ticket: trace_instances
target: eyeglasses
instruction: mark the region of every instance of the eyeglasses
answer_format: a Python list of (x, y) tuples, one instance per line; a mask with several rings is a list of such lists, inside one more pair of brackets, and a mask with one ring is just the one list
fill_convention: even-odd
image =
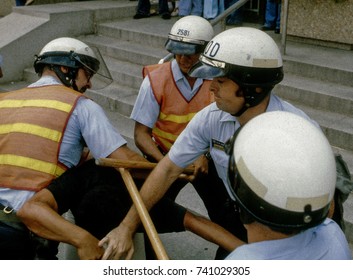
[(92, 78), (95, 73), (87, 68), (85, 67), (80, 68), (84, 71), (85, 75), (87, 78), (87, 82), (89, 82), (91, 78)]

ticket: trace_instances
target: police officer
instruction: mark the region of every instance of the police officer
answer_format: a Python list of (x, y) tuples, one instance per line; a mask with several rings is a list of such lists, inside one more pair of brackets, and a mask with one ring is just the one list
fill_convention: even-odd
[(159, 162), (169, 150), (178, 136), (197, 112), (211, 103), (213, 99), (209, 93), (209, 88), (211, 81), (198, 78), (190, 77), (187, 73), (198, 60), (200, 55), (213, 36), (213, 29), (210, 23), (202, 17), (194, 16), (186, 16), (177, 21), (173, 26), (169, 34), (165, 47), (170, 53), (174, 54), (175, 59), (169, 62), (144, 67), (143, 72), (144, 79), (142, 84), (132, 112), (131, 117), (135, 122), (135, 142), (137, 146), (149, 160)]
[[(103, 158), (107, 157), (125, 159), (146, 160), (128, 148), (126, 142), (110, 122), (101, 107), (82, 94), (87, 89), (92, 88), (92, 75), (99, 75), (105, 63), (99, 60), (100, 56), (91, 47), (76, 39), (63, 37), (56, 39), (46, 44), (34, 61), (34, 68), (40, 77), (38, 81), (25, 88), (0, 95), (0, 112), (1, 116), (0, 123), (1, 137), (0, 160), (0, 259), (31, 259), (35, 257), (35, 253), (29, 232), (23, 224), (17, 219), (16, 212), (30, 198), (37, 192), (49, 185), (51, 181), (79, 163), (86, 144), (94, 158)], [(95, 249), (94, 254), (100, 255), (103, 251), (90, 239), (90, 243)]]
[(338, 225), (332, 220), (327, 217), (332, 199), (335, 191), (336, 175), (335, 159), (330, 145), (323, 133), (319, 129), (303, 118), (288, 112), (275, 111), (262, 114), (249, 121), (235, 137), (235, 142), (231, 144), (229, 154), (230, 158), (228, 175), (230, 187), (240, 211), (240, 217), (247, 230), (249, 244), (238, 247), (226, 259), (249, 259), (253, 260), (270, 259), (296, 259), (300, 260), (321, 259), (352, 259), (351, 252), (344, 234)]
[[(165, 47), (176, 58), (169, 62), (147, 66), (143, 70), (144, 78), (130, 118), (135, 119), (135, 126), (134, 135), (135, 143), (149, 161), (158, 162), (167, 154), (176, 139), (196, 113), (211, 103), (213, 98), (209, 91), (211, 80), (188, 76), (188, 72), (194, 64), (198, 61), (199, 57), (214, 34), (211, 24), (203, 18), (198, 16), (186, 16), (177, 21), (171, 28)], [(228, 194), (224, 191), (218, 191), (217, 185), (223, 184), (218, 177), (212, 160), (202, 155), (193, 162), (197, 179), (193, 181), (193, 185), (203, 201), (210, 217), (214, 221), (218, 222), (218, 216), (223, 216), (219, 213), (217, 201), (223, 202)], [(176, 181), (167, 193), (168, 197), (174, 199), (186, 182)]]
[[(211, 80), (188, 76), (188, 72), (198, 60), (200, 55), (214, 35), (213, 29), (210, 23), (202, 17), (192, 15), (181, 18), (172, 26), (165, 45), (166, 50), (174, 55), (174, 60), (165, 63), (146, 66), (143, 70), (144, 79), (141, 85), (131, 116), (135, 121), (134, 136), (135, 144), (150, 162), (159, 162), (167, 154), (176, 139), (196, 113), (211, 103), (213, 98), (209, 91)], [(210, 219), (218, 223), (219, 209), (218, 204), (222, 204), (227, 196), (225, 191), (216, 191), (218, 185), (223, 184), (218, 177), (212, 160), (203, 154), (192, 163), (195, 170), (195, 179), (192, 183), (205, 205)], [(174, 200), (181, 189), (187, 182), (177, 180), (168, 191), (167, 196)]]

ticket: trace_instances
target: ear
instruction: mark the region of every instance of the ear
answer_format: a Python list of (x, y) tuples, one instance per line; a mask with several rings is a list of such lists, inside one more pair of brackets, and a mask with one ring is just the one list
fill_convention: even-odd
[(258, 87), (255, 89), (256, 93), (260, 93), (264, 90), (263, 89)]
[(65, 66), (60, 66), (61, 73), (62, 72), (66, 74), (69, 72), (69, 68)]

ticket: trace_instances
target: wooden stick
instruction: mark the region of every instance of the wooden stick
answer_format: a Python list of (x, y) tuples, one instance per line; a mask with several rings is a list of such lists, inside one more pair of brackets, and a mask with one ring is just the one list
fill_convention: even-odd
[(159, 260), (170, 260), (165, 250), (157, 232), (154, 225), (137, 188), (129, 171), (123, 168), (119, 168), (119, 170), (128, 190), (142, 222), (154, 250)]
[[(124, 160), (109, 158), (98, 158), (100, 159), (96, 159), (96, 164), (102, 166), (106, 166), (118, 168), (137, 169), (143, 169), (150, 170), (154, 168), (157, 164), (158, 163), (153, 163), (149, 162), (139, 161)], [(191, 175), (195, 172), (193, 168), (185, 168), (183, 172), (185, 174)]]

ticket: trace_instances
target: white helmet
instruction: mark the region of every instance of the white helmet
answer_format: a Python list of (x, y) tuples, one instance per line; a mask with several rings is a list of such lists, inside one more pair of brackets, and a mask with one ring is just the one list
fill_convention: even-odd
[(51, 41), (47, 44), (44, 47), (36, 58), (34, 66), (37, 73), (40, 67), (40, 66), (44, 64), (65, 66), (71, 68), (79, 68), (84, 66), (96, 73), (99, 68), (99, 61), (93, 51), (89, 46), (82, 42), (74, 38), (62, 37), (63, 38), (58, 38)]
[(168, 36), (168, 39), (165, 45), (166, 50), (174, 54), (179, 54), (190, 55), (199, 53), (203, 52), (208, 42), (213, 38), (214, 34), (213, 27), (207, 20), (202, 17), (198, 16), (191, 15), (183, 17), (176, 22), (173, 26)]
[[(227, 77), (237, 83), (242, 90), (244, 94), (246, 108), (255, 106), (259, 104), (273, 88), (277, 84), (283, 79), (283, 65), (281, 55), (276, 43), (269, 35), (262, 31), (254, 28), (246, 27), (239, 27), (226, 30), (213, 38), (208, 44), (204, 52), (200, 57), (200, 62), (193, 67), (189, 73), (190, 76), (204, 78)], [(262, 88), (262, 93), (255, 92), (257, 87)]]
[[(99, 78), (96, 82), (92, 82), (92, 84), (101, 84), (97, 86), (104, 87), (112, 81), (110, 74), (98, 49), (90, 47), (86, 44), (76, 39), (67, 37), (61, 37), (53, 40), (46, 44), (35, 59), (34, 66), (36, 73), (41, 73), (45, 65), (48, 65), (57, 75), (63, 84), (76, 89), (75, 79), (79, 68), (84, 68), (93, 74), (99, 74)], [(68, 73), (64, 73), (60, 70), (60, 66), (65, 66), (69, 68)]]
[(336, 169), (334, 156), (330, 145), (323, 133), (309, 121), (292, 113), (278, 111), (261, 114), (248, 122), (240, 131), (236, 137), (230, 156), (228, 175), (230, 185), (240, 208), (249, 218), (248, 223), (255, 220), (276, 229), (296, 229), (300, 230), (314, 226), (322, 222), (326, 217), (334, 194), (336, 178)]

